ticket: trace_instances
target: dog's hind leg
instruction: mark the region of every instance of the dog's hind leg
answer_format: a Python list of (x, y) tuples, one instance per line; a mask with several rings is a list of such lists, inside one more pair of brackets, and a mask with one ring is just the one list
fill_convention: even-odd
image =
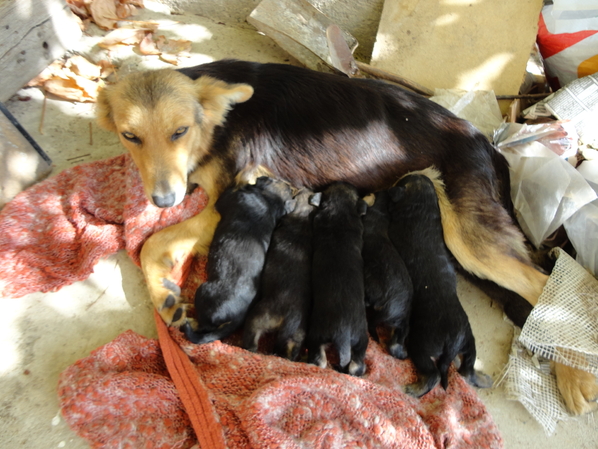
[(222, 181), (228, 178), (217, 163), (197, 169), (203, 172), (201, 187), (207, 192), (209, 200), (205, 208), (197, 215), (182, 222), (164, 229), (150, 236), (143, 246), (140, 255), (141, 265), (152, 302), (164, 321), (169, 325), (180, 326), (186, 322), (186, 306), (181, 303), (180, 290), (172, 276), (174, 267), (196, 255), (207, 255), (220, 216), (214, 205), (227, 183)]

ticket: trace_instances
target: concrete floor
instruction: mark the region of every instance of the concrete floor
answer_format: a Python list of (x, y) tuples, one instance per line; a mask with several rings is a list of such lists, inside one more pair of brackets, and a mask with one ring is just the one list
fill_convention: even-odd
[[(141, 272), (123, 252), (99, 262), (93, 274), (87, 279), (50, 294), (32, 294), (20, 299), (0, 298), (0, 379), (0, 448), (86, 448), (88, 444), (70, 430), (60, 415), (56, 390), (58, 376), (65, 368), (129, 328), (147, 337), (157, 337), (152, 312)], [(48, 99), (42, 133), (40, 127), (43, 96), (36, 88), (19, 92), (32, 98), (26, 102), (11, 99), (6, 106), (54, 161), (54, 174), (79, 163), (102, 159), (119, 154), (123, 151), (116, 137), (93, 124), (93, 145), (89, 138), (89, 123), (93, 121), (93, 105), (72, 103)], [(193, 55), (183, 64), (191, 65), (227, 57), (232, 57), (265, 62), (292, 62), (291, 58), (266, 37), (250, 30), (230, 27), (196, 16), (183, 15), (169, 16), (164, 7), (147, 1), (145, 10), (139, 20), (152, 19), (161, 21), (166, 35), (193, 41)], [(507, 448), (557, 448), (594, 449), (598, 447), (598, 430), (592, 415), (561, 422), (552, 436), (546, 436), (543, 430), (519, 403), (506, 400), (502, 386), (478, 392), (501, 431)], [(503, 317), (502, 311), (477, 289), (464, 281), (459, 282), (459, 293), (472, 324), (478, 347), (478, 366), (495, 379), (499, 378), (508, 359), (513, 328)], [(111, 57), (122, 67), (121, 72), (166, 66), (154, 56), (141, 57), (127, 47)], [(83, 54), (90, 53), (95, 37), (87, 37), (79, 49)]]

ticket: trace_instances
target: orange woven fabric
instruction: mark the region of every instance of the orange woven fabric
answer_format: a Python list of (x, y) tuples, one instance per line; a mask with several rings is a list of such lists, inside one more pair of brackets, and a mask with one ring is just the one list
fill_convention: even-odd
[[(371, 340), (366, 356), (367, 374), (362, 379), (275, 357), (250, 353), (238, 347), (239, 334), (224, 342), (197, 346), (187, 342), (178, 330), (159, 326), (160, 340), (147, 339), (129, 331), (67, 368), (61, 375), (58, 391), (63, 415), (74, 431), (88, 440), (93, 448), (171, 448), (214, 447), (243, 448), (349, 448), (353, 447), (414, 448), (502, 448), (502, 440), (488, 412), (471, 387), (451, 368), (447, 392), (438, 387), (419, 401), (401, 393), (401, 386), (416, 379), (411, 363), (393, 358)], [(166, 210), (155, 208), (146, 201), (136, 169), (127, 155), (75, 167), (22, 192), (0, 212), (0, 291), (3, 296), (19, 296), (36, 291), (49, 291), (88, 277), (98, 259), (124, 248), (138, 265), (140, 245), (151, 233), (195, 214), (205, 206), (205, 196), (200, 189), (185, 199), (182, 205)], [(195, 260), (183, 285), (183, 294), (189, 298), (205, 275), (204, 260)]]

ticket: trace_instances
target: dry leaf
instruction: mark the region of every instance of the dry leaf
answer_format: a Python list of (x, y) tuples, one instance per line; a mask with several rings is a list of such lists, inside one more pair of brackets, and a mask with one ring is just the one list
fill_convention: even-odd
[(115, 72), (115, 68), (113, 64), (108, 60), (100, 60), (98, 64), (101, 68), (101, 73), (100, 77), (104, 79), (111, 75), (111, 74)]
[(151, 30), (146, 29), (124, 28), (118, 28), (105, 36), (98, 44), (98, 46), (108, 49), (120, 44), (125, 45), (135, 45), (141, 42), (145, 38), (146, 34), (151, 33)]
[(117, 14), (115, 0), (94, 0), (90, 6), (90, 10), (93, 21), (101, 28), (108, 29), (114, 29), (119, 18)]
[(181, 40), (172, 39), (157, 43), (158, 49), (164, 53), (173, 54), (179, 54), (184, 55), (181, 53), (188, 53), (191, 49), (191, 41), (185, 40)]
[(66, 0), (66, 2), (70, 8), (72, 12), (83, 20), (90, 18), (91, 14), (89, 10), (89, 6), (93, 0)]
[(62, 71), (64, 64), (62, 60), (57, 60), (44, 69), (38, 76), (34, 78), (25, 85), (31, 87), (38, 87), (42, 86), (48, 80), (59, 75)]
[(100, 77), (101, 73), (101, 67), (88, 61), (87, 59), (79, 55), (75, 55), (66, 61), (65, 67), (69, 68), (72, 72), (83, 77), (90, 79), (95, 79)]
[(81, 77), (67, 79), (59, 78), (53, 78), (44, 82), (44, 90), (63, 99), (81, 102), (90, 102), (95, 101), (99, 87), (97, 83), (94, 82)]
[(160, 55), (160, 59), (164, 60), (166, 62), (170, 63), (174, 65), (178, 65), (178, 59), (176, 55), (169, 54), (165, 53), (161, 53)]
[(155, 55), (160, 54), (160, 49), (159, 51), (153, 39), (153, 33), (148, 33), (140, 43), (139, 48), (140, 52), (144, 55)]

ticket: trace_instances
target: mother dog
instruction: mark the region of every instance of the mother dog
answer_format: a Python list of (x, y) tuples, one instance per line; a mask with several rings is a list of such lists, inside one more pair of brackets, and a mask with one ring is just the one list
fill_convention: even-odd
[[(168, 69), (133, 74), (101, 92), (98, 99), (98, 120), (102, 126), (117, 133), (139, 169), (147, 196), (157, 207), (171, 207), (180, 203), (191, 186), (200, 185), (210, 197), (207, 207), (197, 216), (158, 232), (148, 239), (141, 252), (142, 267), (153, 303), (167, 323), (181, 326), (187, 317), (170, 274), (175, 263), (192, 254), (207, 254), (219, 217), (213, 206), (220, 193), (238, 179), (261, 167), (296, 186), (318, 190), (334, 181), (347, 181), (366, 193), (388, 188), (404, 174), (434, 165), (441, 171), (446, 187), (439, 199), (446, 244), (464, 270), (517, 293), (534, 306), (548, 278), (531, 263), (523, 238), (510, 213), (509, 175), (507, 162), (472, 125), (425, 98), (380, 81), (346, 78), (282, 64), (263, 64), (233, 60), (224, 60), (176, 71)], [(589, 410), (596, 391), (593, 375), (559, 365), (557, 372), (560, 389), (570, 409), (577, 414)]]

